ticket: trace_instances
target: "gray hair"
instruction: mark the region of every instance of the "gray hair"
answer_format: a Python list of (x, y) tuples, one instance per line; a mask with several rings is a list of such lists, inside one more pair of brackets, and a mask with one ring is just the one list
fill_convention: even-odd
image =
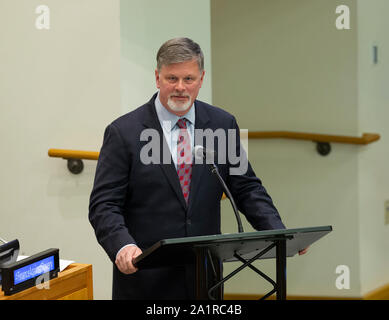
[(159, 73), (162, 67), (175, 63), (185, 62), (190, 60), (197, 59), (198, 65), (201, 73), (204, 69), (204, 56), (202, 51), (200, 47), (197, 43), (192, 40), (188, 38), (175, 38), (165, 42), (160, 48), (157, 54), (157, 68)]

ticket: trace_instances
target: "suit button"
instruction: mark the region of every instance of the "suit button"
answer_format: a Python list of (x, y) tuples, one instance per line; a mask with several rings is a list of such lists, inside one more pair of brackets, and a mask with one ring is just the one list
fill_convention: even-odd
[(186, 223), (187, 225), (191, 225), (191, 220), (189, 219), (187, 219)]

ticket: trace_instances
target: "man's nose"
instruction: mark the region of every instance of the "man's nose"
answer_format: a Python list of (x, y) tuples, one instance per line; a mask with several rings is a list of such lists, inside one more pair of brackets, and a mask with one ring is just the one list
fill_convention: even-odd
[(183, 80), (178, 80), (177, 84), (176, 82), (176, 88), (175, 86), (176, 91), (182, 92), (185, 91), (185, 86)]

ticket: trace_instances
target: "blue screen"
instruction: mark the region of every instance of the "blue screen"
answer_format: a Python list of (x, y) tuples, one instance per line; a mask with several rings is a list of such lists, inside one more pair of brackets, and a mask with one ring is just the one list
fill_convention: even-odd
[(24, 267), (14, 270), (14, 283), (15, 285), (43, 274), (48, 272), (54, 270), (54, 256), (49, 256), (51, 257), (48, 257), (33, 263)]

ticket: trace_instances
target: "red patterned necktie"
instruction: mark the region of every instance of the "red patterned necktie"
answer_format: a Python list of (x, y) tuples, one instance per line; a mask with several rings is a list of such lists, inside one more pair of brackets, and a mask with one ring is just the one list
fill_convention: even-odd
[(177, 124), (180, 129), (179, 132), (177, 144), (177, 171), (182, 191), (185, 199), (187, 203), (189, 198), (190, 186), (192, 175), (192, 155), (190, 138), (188, 132), (186, 123), (187, 119), (183, 118), (178, 120)]

